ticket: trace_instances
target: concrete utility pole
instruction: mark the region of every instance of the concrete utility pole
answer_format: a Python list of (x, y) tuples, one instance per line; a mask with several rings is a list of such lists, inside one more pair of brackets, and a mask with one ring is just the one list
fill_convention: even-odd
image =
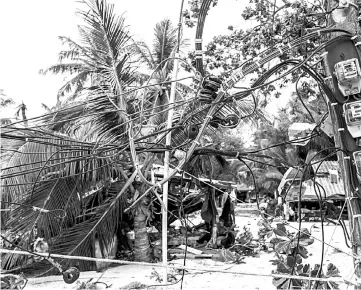
[[(336, 147), (344, 149), (344, 152), (338, 152), (338, 159), (344, 185), (348, 210), (349, 223), (351, 236), (352, 250), (355, 256), (361, 257), (361, 199), (358, 197), (361, 192), (360, 182), (357, 177), (354, 157), (353, 153), (361, 150), (360, 143), (361, 138), (353, 136), (345, 122), (345, 114), (340, 119), (340, 112), (343, 112), (343, 104), (354, 103), (360, 99), (353, 95), (345, 96), (346, 90), (341, 91), (337, 77), (335, 74), (335, 65), (356, 58), (361, 65), (360, 51), (355, 44), (361, 40), (360, 36), (359, 38), (341, 40), (326, 47), (327, 54), (324, 62), (325, 70), (329, 82), (328, 84), (332, 90), (338, 102), (339, 103), (330, 103), (329, 106), (333, 126)], [(358, 20), (358, 7), (353, 0), (326, 0), (325, 7), (327, 11), (332, 11), (328, 17), (328, 26), (332, 25), (336, 28), (349, 31), (353, 35), (358, 35), (360, 30)], [(354, 265), (355, 275), (361, 279), (361, 260), (354, 258)], [(330, 40), (344, 33), (336, 32), (338, 33), (331, 33), (329, 38)], [(343, 68), (346, 76), (349, 67), (345, 66)], [(355, 286), (355, 289), (361, 289), (361, 286)], [(350, 87), (344, 86), (352, 89), (351, 84)], [(335, 112), (338, 111), (338, 116)]]

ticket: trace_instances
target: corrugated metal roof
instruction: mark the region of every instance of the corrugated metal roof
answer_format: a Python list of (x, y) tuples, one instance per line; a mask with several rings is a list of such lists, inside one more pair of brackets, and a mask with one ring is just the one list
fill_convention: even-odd
[[(316, 191), (313, 183), (309, 186), (307, 188), (305, 193), (305, 197), (308, 196), (317, 198), (316, 193), (321, 193), (323, 198), (328, 198), (332, 196), (338, 195), (342, 195), (345, 196), (344, 185), (342, 179), (339, 178), (337, 183), (331, 183), (329, 178), (327, 177), (322, 178), (320, 177), (316, 177)], [(318, 183), (320, 186), (319, 191), (317, 185)]]
[[(343, 180), (339, 178), (337, 183), (331, 183), (330, 179), (327, 175), (327, 177), (315, 177), (316, 186), (313, 181), (314, 180), (309, 180), (303, 183), (301, 192), (302, 200), (318, 200), (319, 193), (321, 193), (323, 199), (344, 199), (345, 195)], [(287, 200), (294, 201), (298, 200), (299, 192), (300, 187), (295, 186), (290, 189)], [(317, 183), (319, 186), (318, 188)]]
[[(319, 163), (312, 165), (314, 171), (320, 174), (329, 173), (329, 170), (339, 170), (339, 165), (338, 161), (325, 161), (320, 164), (321, 163)], [(318, 166), (319, 166), (320, 166), (319, 169)], [(318, 169), (317, 171), (317, 167)]]

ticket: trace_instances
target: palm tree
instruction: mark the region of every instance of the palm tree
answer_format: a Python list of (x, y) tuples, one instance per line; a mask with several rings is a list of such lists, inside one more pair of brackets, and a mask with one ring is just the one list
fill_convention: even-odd
[[(28, 141), (13, 155), (6, 167), (2, 172), (3, 198), (10, 203), (11, 211), (6, 223), (11, 235), (17, 233), (20, 237), (19, 246), (28, 247), (36, 235), (44, 237), (48, 242), (53, 252), (71, 255), (91, 256), (94, 251), (94, 241), (98, 238), (102, 253), (106, 252), (117, 230), (118, 222), (123, 216), (124, 207), (129, 194), (133, 192), (132, 186), (135, 176), (132, 169), (129, 153), (124, 152), (124, 147), (129, 145), (126, 127), (127, 115), (134, 113), (132, 94), (122, 94), (135, 79), (129, 55), (125, 48), (129, 42), (129, 35), (124, 25), (124, 19), (113, 14), (114, 7), (101, 0), (90, 0), (85, 2), (88, 11), (80, 12), (87, 25), (80, 28), (83, 45), (73, 47), (73, 54), (68, 54), (75, 62), (69, 65), (63, 64), (53, 67), (48, 71), (58, 72), (75, 70), (77, 76), (69, 84), (84, 81), (86, 76), (96, 79), (84, 95), (85, 100), (68, 104), (43, 118), (43, 130), (24, 131)], [(26, 258), (8, 253), (2, 260), (3, 267), (8, 269), (26, 265)], [(49, 214), (33, 211), (33, 206), (47, 210)], [(89, 268), (89, 264), (81, 261), (80, 268)], [(11, 139), (12, 135), (5, 132), (1, 137)], [(23, 104), (18, 113), (26, 108)], [(56, 128), (61, 134), (51, 131)]]
[[(178, 29), (173, 27), (171, 22), (169, 19), (165, 19), (156, 24), (154, 31), (154, 38), (152, 47), (141, 41), (135, 42), (134, 41), (133, 50), (138, 57), (138, 60), (150, 71), (151, 75), (146, 75), (149, 83), (154, 84), (155, 85), (145, 90), (142, 98), (143, 100), (145, 109), (150, 108), (149, 114), (148, 126), (155, 126), (165, 122), (167, 117), (167, 113), (158, 114), (164, 110), (164, 106), (168, 104), (168, 102), (170, 91), (170, 84), (163, 84), (171, 80), (171, 74), (173, 67), (173, 58), (178, 48), (178, 41), (179, 41), (179, 48), (183, 48), (187, 46), (187, 40), (182, 40), (178, 40), (177, 34)], [(177, 82), (176, 100), (182, 98), (182, 94), (186, 93), (190, 91), (189, 87)], [(148, 118), (146, 113), (144, 119)]]
[[(132, 83), (135, 78), (134, 70), (130, 63), (131, 53), (128, 47), (130, 43), (130, 35), (124, 23), (124, 18), (114, 15), (114, 5), (108, 5), (105, 1), (99, 0), (83, 1), (88, 7), (90, 14), (86, 11), (80, 12), (85, 21), (88, 26), (79, 26), (79, 33), (81, 37), (81, 41), (79, 44), (71, 39), (63, 36), (59, 37), (63, 44), (68, 46), (69, 49), (59, 53), (59, 63), (51, 66), (44, 70), (40, 70), (40, 73), (45, 75), (50, 72), (54, 74), (68, 74), (71, 78), (58, 90), (58, 100), (66, 94), (72, 92), (68, 99), (72, 100), (85, 90), (87, 84), (94, 89), (94, 86), (109, 94), (117, 96), (115, 104), (119, 106), (124, 114), (126, 111), (126, 98), (122, 95), (124, 87)], [(102, 12), (107, 12), (107, 15), (101, 15)]]
[[(48, 241), (52, 252), (69, 255), (93, 256), (95, 239), (98, 239), (101, 250), (106, 252), (117, 230), (119, 220), (125, 218), (124, 211), (128, 200), (142, 200), (134, 210), (135, 232), (137, 243), (136, 260), (149, 260), (149, 242), (145, 228), (151, 217), (151, 204), (145, 199), (139, 199), (150, 185), (143, 180), (140, 185), (134, 184), (136, 175), (142, 173), (147, 181), (151, 165), (157, 157), (153, 150), (161, 152), (165, 150), (162, 144), (164, 137), (162, 122), (164, 118), (156, 104), (164, 104), (167, 110), (167, 87), (155, 86), (158, 93), (154, 94), (150, 91), (141, 97), (130, 89), (130, 85), (135, 84), (138, 76), (134, 73), (132, 54), (135, 48), (124, 25), (124, 19), (114, 15), (113, 5), (108, 5), (105, 0), (86, 0), (87, 11), (80, 12), (87, 25), (79, 28), (82, 41), (79, 45), (73, 41), (66, 39), (71, 48), (61, 55), (74, 62), (55, 65), (46, 71), (57, 73), (66, 72), (74, 73), (74, 77), (60, 91), (60, 95), (68, 89), (75, 89), (76, 96), (82, 96), (74, 101), (69, 100), (61, 107), (43, 117), (42, 129), (21, 130), (25, 144), (14, 153), (7, 166), (2, 172), (3, 198), (10, 203), (11, 210), (6, 225), (12, 234), (20, 235), (19, 246), (28, 247), (36, 235), (43, 237)], [(207, 104), (201, 106), (193, 101), (183, 106), (184, 113), (174, 122), (179, 126), (173, 131), (172, 146), (180, 146), (189, 142), (188, 129), (189, 125), (202, 123), (211, 105)], [(156, 54), (159, 67), (155, 73), (157, 85), (163, 80), (168, 81), (171, 64), (160, 62), (172, 55), (167, 47), (174, 42), (174, 33), (169, 22), (165, 21), (163, 27), (159, 27), (162, 37), (157, 39), (161, 54)], [(159, 125), (155, 130), (154, 142), (149, 143), (150, 137), (140, 140), (133, 140), (136, 146), (129, 141), (135, 137), (129, 135), (138, 133), (153, 113), (157, 116), (150, 122)], [(7, 269), (26, 265), (26, 258), (8, 253), (2, 260), (3, 267)], [(241, 101), (237, 104), (242, 108), (244, 115), (250, 115), (255, 107)], [(234, 112), (233, 106), (223, 105), (219, 112), (223, 117)], [(10, 139), (14, 136), (3, 131), (0, 137)], [(143, 165), (142, 171), (134, 170), (139, 163)], [(88, 268), (88, 264), (81, 261), (80, 268)], [(165, 42), (169, 33), (173, 40)], [(141, 162), (135, 159), (145, 157)], [(205, 172), (210, 172), (205, 165)], [(90, 86), (85, 90), (88, 81)], [(8, 125), (8, 129), (16, 129)]]

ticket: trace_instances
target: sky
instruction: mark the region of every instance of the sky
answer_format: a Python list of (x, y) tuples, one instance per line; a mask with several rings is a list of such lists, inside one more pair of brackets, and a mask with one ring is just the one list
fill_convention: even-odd
[[(67, 36), (75, 40), (77, 39), (77, 25), (82, 23), (81, 19), (75, 12), (84, 5), (75, 0), (13, 0), (9, 1), (2, 1), (0, 13), (1, 40), (0, 67), (0, 89), (3, 89), (7, 97), (12, 97), (18, 106), (23, 101), (27, 107), (27, 117), (34, 117), (44, 113), (41, 102), (50, 107), (55, 105), (57, 92), (64, 82), (64, 76), (40, 75), (38, 71), (56, 63), (58, 59), (58, 52), (62, 50), (62, 46), (58, 36)], [(171, 19), (174, 25), (178, 23), (181, 0), (111, 0), (107, 2), (115, 4), (115, 13), (124, 14), (131, 33), (136, 40), (143, 40), (150, 45), (153, 38), (153, 31), (155, 24), (165, 18)], [(241, 14), (248, 1), (244, 0), (221, 0), (216, 7), (210, 10), (206, 20), (204, 31), (204, 40), (205, 44), (215, 36), (229, 32), (227, 28), (230, 24), (237, 28), (252, 27), (252, 22), (242, 20)], [(194, 45), (195, 29), (184, 28), (184, 37), (190, 39), (192, 48)], [(0, 113), (2, 117), (14, 117), (16, 105), (11, 108), (5, 109)], [(189, 1), (185, 0), (185, 7)]]

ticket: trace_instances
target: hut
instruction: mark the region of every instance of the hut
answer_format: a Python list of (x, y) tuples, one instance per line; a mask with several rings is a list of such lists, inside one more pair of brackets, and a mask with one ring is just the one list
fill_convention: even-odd
[[(295, 210), (297, 209), (297, 205), (300, 195), (301, 197), (301, 211), (305, 220), (316, 220), (320, 217), (321, 209), (324, 215), (332, 218), (335, 211), (340, 214), (342, 209), (343, 209), (342, 215), (347, 216), (347, 209), (343, 206), (345, 201), (345, 194), (343, 180), (342, 181), (338, 161), (323, 161), (322, 163), (318, 163), (313, 166), (314, 177), (301, 183), (301, 176), (297, 175), (293, 175), (293, 179), (288, 175), (285, 183), (284, 181), (283, 191), (288, 188), (286, 183), (294, 179), (294, 183), (290, 183), (288, 192), (285, 198), (286, 204), (287, 205)], [(334, 211), (328, 210), (332, 207)]]

